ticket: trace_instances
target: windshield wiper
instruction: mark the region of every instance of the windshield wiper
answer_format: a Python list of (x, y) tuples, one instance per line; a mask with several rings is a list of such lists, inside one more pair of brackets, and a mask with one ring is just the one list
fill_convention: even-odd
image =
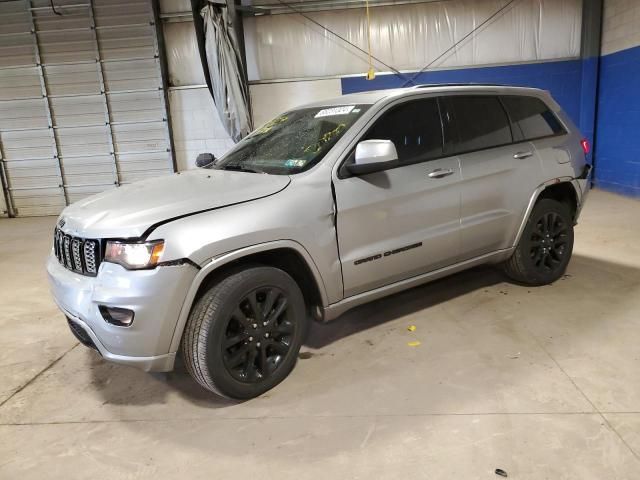
[(220, 167), (218, 168), (224, 170), (239, 171), (253, 173), (265, 174), (266, 172), (259, 170), (245, 167), (241, 165), (235, 164), (228, 164)]

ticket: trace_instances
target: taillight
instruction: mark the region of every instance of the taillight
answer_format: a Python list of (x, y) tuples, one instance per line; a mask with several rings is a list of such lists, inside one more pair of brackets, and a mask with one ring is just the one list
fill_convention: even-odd
[(580, 142), (580, 143), (585, 155), (587, 155), (590, 151), (590, 145), (588, 140), (586, 139), (582, 139)]

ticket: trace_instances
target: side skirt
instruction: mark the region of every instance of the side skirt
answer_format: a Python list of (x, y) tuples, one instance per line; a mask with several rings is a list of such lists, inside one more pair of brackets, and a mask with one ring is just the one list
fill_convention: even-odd
[(461, 262), (436, 270), (377, 288), (373, 290), (349, 297), (328, 306), (324, 308), (324, 313), (322, 321), (327, 322), (335, 319), (344, 313), (353, 308), (362, 304), (427, 283), (452, 274), (483, 264), (499, 262), (508, 258), (514, 249), (512, 248), (500, 250)]

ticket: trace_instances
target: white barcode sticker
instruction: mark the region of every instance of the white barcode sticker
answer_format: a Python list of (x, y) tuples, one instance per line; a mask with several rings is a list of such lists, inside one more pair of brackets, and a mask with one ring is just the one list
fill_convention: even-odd
[(338, 115), (345, 115), (351, 112), (355, 108), (355, 104), (351, 106), (346, 106), (334, 107), (321, 110), (315, 115), (315, 118)]

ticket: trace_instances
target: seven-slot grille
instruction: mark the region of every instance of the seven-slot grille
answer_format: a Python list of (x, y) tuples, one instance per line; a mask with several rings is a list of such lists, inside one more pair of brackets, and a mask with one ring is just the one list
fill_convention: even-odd
[(54, 251), (56, 256), (60, 263), (68, 269), (80, 274), (91, 276), (96, 276), (101, 261), (99, 240), (77, 238), (66, 234), (56, 227), (54, 234)]

